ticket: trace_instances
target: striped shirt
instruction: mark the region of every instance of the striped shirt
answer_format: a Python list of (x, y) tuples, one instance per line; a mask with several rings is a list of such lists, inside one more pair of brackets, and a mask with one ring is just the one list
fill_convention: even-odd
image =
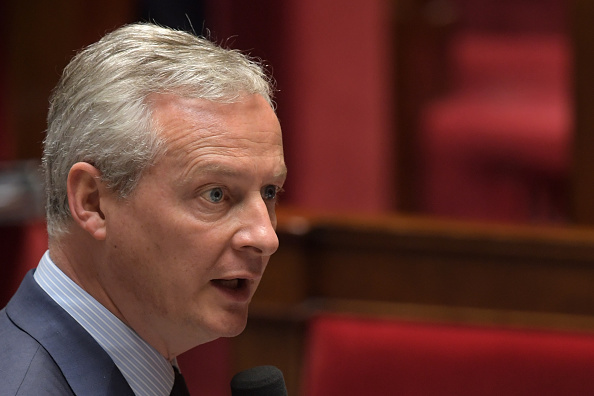
[(169, 396), (174, 382), (174, 371), (170, 362), (146, 342), (136, 333), (67, 276), (51, 261), (48, 250), (43, 256), (34, 274), (34, 278), (44, 291), (75, 319), (100, 345), (107, 352), (121, 372), (132, 389), (136, 396)]

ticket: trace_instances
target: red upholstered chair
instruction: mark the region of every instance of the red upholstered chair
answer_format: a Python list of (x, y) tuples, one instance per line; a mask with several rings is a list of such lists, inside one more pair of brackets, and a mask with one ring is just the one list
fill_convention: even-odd
[(594, 336), (555, 332), (509, 330), (496, 328), (426, 324), (340, 316), (319, 316), (311, 322), (304, 368), (304, 396), (328, 396), (395, 395), (404, 396), (441, 395), (471, 396), (506, 395), (594, 395)]
[(447, 94), (430, 102), (422, 111), (420, 130), (424, 175), (422, 185), (421, 207), (425, 213), (441, 216), (515, 222), (553, 222), (566, 220), (565, 184), (569, 176), (572, 121), (570, 94), (570, 51), (567, 37), (559, 34), (520, 36), (469, 33), (456, 36), (451, 43), (451, 53), (454, 88)]

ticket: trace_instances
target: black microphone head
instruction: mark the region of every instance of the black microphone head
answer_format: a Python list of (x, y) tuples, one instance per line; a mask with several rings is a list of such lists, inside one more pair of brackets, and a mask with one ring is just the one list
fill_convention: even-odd
[(258, 366), (238, 373), (231, 379), (231, 386), (232, 396), (288, 396), (282, 372), (276, 366)]

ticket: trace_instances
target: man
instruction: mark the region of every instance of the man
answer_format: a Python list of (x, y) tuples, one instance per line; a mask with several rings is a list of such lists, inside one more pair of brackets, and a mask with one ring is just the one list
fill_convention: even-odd
[(237, 52), (223, 49), (190, 34), (147, 24), (134, 24), (118, 29), (76, 55), (65, 70), (51, 98), (43, 159), (46, 181), (49, 248), (35, 271), (28, 274), (14, 297), (0, 314), (0, 395), (168, 395), (177, 386), (175, 356), (216, 338), (235, 336), (245, 328), (248, 306), (271, 256), (277, 248), (275, 202), (286, 177), (280, 127), (271, 102), (271, 85), (259, 65)]

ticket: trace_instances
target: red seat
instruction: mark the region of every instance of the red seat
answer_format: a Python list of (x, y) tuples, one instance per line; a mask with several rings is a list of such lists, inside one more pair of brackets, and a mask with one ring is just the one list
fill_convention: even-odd
[(444, 395), (468, 396), (559, 395), (594, 395), (594, 336), (557, 332), (506, 330), (495, 328), (428, 324), (339, 316), (320, 316), (310, 323), (304, 371), (304, 396), (326, 396), (397, 395), (401, 396)]
[(420, 130), (424, 175), (422, 179), (421, 208), (424, 213), (440, 216), (513, 222), (563, 222), (567, 216), (566, 189), (570, 166), (572, 115), (569, 86), (570, 64), (569, 45), (566, 38), (558, 34), (523, 36), (476, 34), (459, 34), (451, 41), (453, 88), (449, 93), (432, 101), (422, 110)]

